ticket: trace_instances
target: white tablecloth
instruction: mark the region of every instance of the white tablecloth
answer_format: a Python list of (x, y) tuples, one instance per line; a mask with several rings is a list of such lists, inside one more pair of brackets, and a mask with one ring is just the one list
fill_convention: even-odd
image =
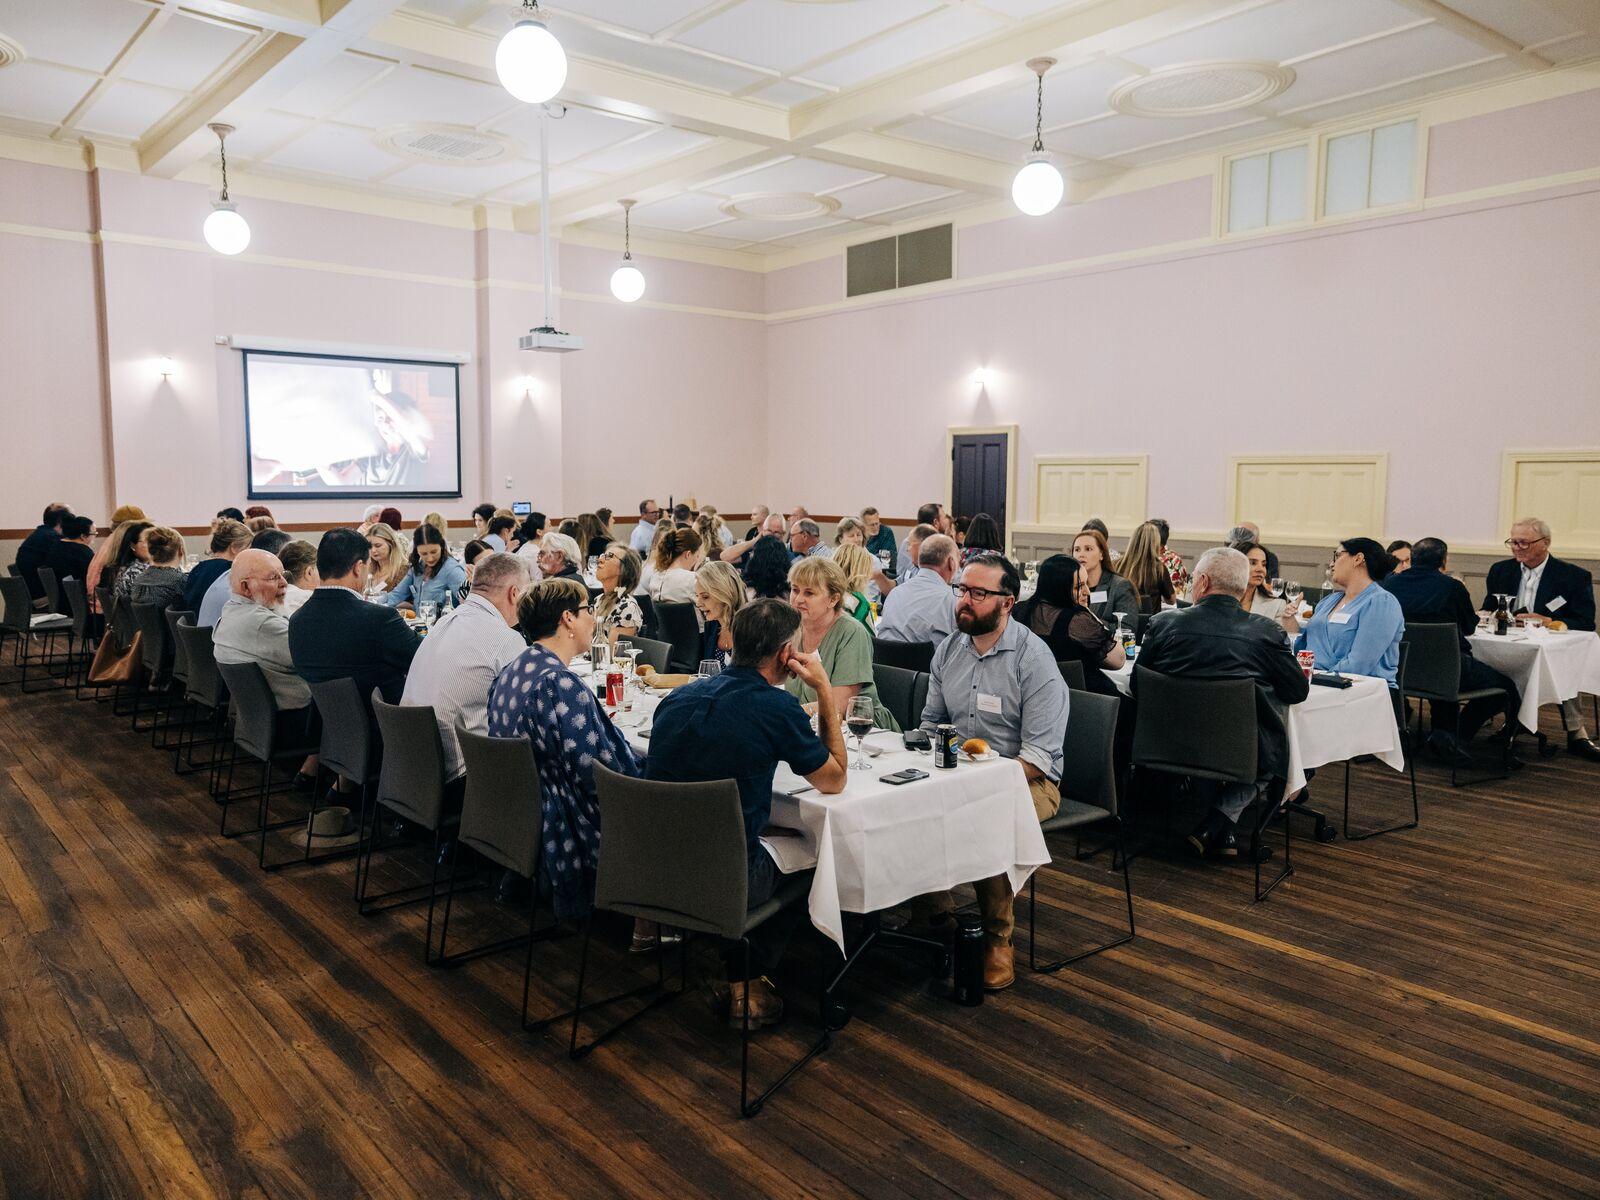
[[(962, 762), (955, 770), (933, 771), (929, 754), (905, 751), (899, 734), (870, 734), (867, 746), (880, 750), (870, 772), (851, 770), (843, 793), (822, 796), (781, 764), (775, 778), (771, 824), (794, 831), (794, 836), (775, 835), (762, 839), (784, 873), (816, 868), (808, 902), (812, 923), (845, 950), (842, 914), (879, 912), (912, 898), (1005, 873), (1017, 892), (1035, 868), (1051, 861), (1020, 763), (1002, 758), (983, 763)], [(634, 711), (616, 718), (637, 753), (648, 755), (649, 741), (642, 735), (659, 700), (648, 695), (634, 698)], [(898, 786), (882, 783), (882, 776), (912, 766), (928, 771), (929, 778)], [(854, 738), (846, 738), (854, 762)]]
[(1589, 631), (1568, 631), (1562, 632), (1517, 630), (1502, 636), (1478, 632), (1469, 639), (1474, 657), (1508, 676), (1518, 687), (1521, 694), (1520, 722), (1531, 731), (1538, 732), (1540, 706), (1570, 700), (1582, 692), (1600, 694), (1600, 635)]
[[(1397, 771), (1405, 770), (1405, 760), (1388, 685), (1381, 679), (1347, 674), (1352, 686), (1344, 689), (1313, 685), (1305, 702), (1287, 707), (1287, 725), (1289, 757), (1286, 795), (1292, 795), (1306, 784), (1305, 771), (1370, 753)], [(1129, 663), (1119, 670), (1104, 672), (1124, 694), (1130, 694), (1133, 664)]]

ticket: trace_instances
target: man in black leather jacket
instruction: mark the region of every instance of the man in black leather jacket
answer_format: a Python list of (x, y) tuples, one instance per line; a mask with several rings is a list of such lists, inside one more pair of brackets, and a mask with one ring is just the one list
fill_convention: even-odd
[(1198, 854), (1237, 855), (1236, 821), (1273, 780), (1287, 777), (1288, 753), (1284, 706), (1301, 702), (1308, 696), (1309, 684), (1278, 623), (1244, 611), (1240, 602), (1248, 586), (1249, 564), (1244, 554), (1229, 548), (1214, 548), (1202, 556), (1193, 571), (1193, 606), (1159, 614), (1151, 621), (1138, 657), (1138, 666), (1170, 676), (1197, 679), (1251, 678), (1256, 684), (1258, 723), (1258, 778), (1254, 784), (1225, 786), (1213, 810), (1188, 839)]

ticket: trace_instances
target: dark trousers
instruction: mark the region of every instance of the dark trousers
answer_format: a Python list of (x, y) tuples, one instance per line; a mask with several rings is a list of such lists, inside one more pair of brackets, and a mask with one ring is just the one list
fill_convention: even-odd
[[(770, 917), (748, 935), (750, 946), (750, 976), (754, 978), (773, 973), (795, 931), (808, 917), (807, 907), (802, 904), (793, 904)], [(747, 904), (751, 911), (770, 900), (782, 875), (767, 852), (759, 847), (752, 852), (748, 865)], [(743, 950), (737, 942), (728, 942), (724, 954), (728, 977), (732, 983), (744, 980)]]
[(1445, 702), (1431, 702), (1433, 731), (1448, 734), (1455, 730), (1456, 708), (1461, 707), (1460, 741), (1469, 742), (1482, 726), (1497, 713), (1504, 713), (1508, 722), (1515, 723), (1520, 706), (1520, 694), (1515, 684), (1505, 675), (1468, 654), (1462, 654), (1461, 661), (1460, 691), (1467, 691), (1493, 687), (1504, 688), (1505, 698), (1487, 697), (1470, 701), (1463, 706)]

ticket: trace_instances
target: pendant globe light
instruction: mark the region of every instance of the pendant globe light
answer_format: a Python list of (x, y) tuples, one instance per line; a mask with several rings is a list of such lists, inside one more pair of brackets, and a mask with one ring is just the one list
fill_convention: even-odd
[(544, 24), (537, 0), (523, 0), (521, 19), (503, 37), (496, 48), (495, 63), (497, 75), (503, 87), (517, 99), (526, 103), (543, 103), (556, 95), (565, 83), (568, 67), (566, 55), (560, 43)]
[(625, 224), (625, 250), (622, 260), (610, 278), (610, 289), (615, 298), (625, 303), (631, 303), (640, 299), (645, 290), (646, 282), (644, 275), (631, 258), (631, 209), (636, 202), (631, 199), (625, 199), (619, 202), (624, 210)]
[(1046, 215), (1058, 206), (1064, 193), (1064, 181), (1042, 143), (1042, 91), (1044, 74), (1057, 63), (1055, 59), (1046, 57), (1030, 60), (1026, 65), (1037, 74), (1036, 136), (1027, 162), (1014, 177), (1012, 188), (1013, 201), (1024, 214), (1032, 216)]
[(205, 240), (212, 249), (224, 255), (235, 255), (246, 249), (251, 239), (250, 227), (244, 217), (239, 214), (229, 198), (226, 166), (225, 137), (235, 131), (232, 125), (216, 123), (208, 127), (218, 136), (221, 155), (222, 186), (219, 199), (213, 202), (213, 210), (205, 219), (202, 232)]

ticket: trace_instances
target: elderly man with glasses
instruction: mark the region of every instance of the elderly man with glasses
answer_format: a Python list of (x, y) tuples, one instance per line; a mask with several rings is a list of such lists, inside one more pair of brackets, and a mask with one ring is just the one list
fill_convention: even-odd
[[(1514, 524), (1505, 543), (1513, 557), (1496, 563), (1488, 570), (1483, 610), (1493, 610), (1495, 595), (1514, 596), (1513, 609), (1525, 622), (1545, 624), (1556, 619), (1572, 630), (1595, 631), (1596, 610), (1592, 574), (1577, 565), (1558, 559), (1551, 554), (1552, 532), (1548, 524), (1539, 518), (1522, 518)], [(1562, 702), (1563, 720), (1568, 732), (1568, 750), (1584, 758), (1600, 763), (1600, 747), (1590, 737), (1581, 719), (1581, 711), (1575, 698)]]
[[(1068, 690), (1048, 646), (1023, 624), (1010, 619), (1020, 585), (1016, 569), (999, 554), (983, 554), (969, 562), (954, 585), (956, 633), (941, 643), (931, 663), (929, 690), (920, 726), (932, 735), (939, 724), (954, 724), (961, 739), (982, 738), (992, 750), (1021, 764), (1039, 820), (1046, 820), (1059, 809), (1064, 736), (1069, 706)], [(1009, 987), (1014, 979), (1012, 942), (1014, 895), (1004, 874), (975, 882), (985, 933), (984, 987), (993, 992)], [(935, 921), (952, 908), (948, 896), (935, 897)]]

